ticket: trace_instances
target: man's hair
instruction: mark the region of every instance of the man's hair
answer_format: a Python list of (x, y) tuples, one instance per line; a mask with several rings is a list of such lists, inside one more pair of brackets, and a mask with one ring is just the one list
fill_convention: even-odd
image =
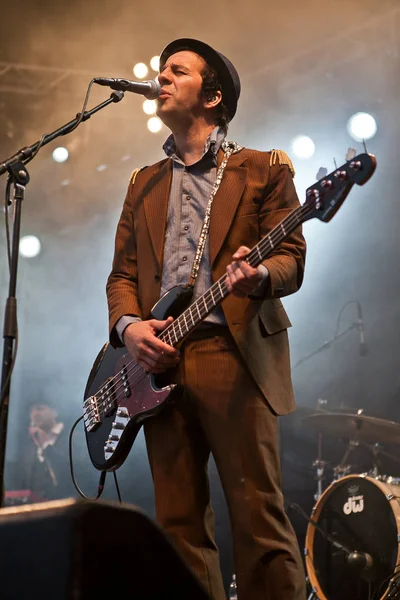
[[(206, 63), (201, 74), (202, 76), (202, 92), (206, 97), (207, 99), (211, 99), (217, 91), (222, 91), (217, 72), (215, 68)], [(223, 129), (225, 134), (227, 133), (229, 120), (229, 113), (227, 108), (223, 101), (223, 96), (222, 99), (215, 109), (216, 124)]]

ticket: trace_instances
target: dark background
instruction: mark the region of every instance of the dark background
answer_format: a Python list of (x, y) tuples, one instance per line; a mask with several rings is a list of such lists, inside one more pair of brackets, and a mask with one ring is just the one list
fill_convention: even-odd
[[(256, 149), (283, 148), (291, 154), (297, 171), (296, 183), (301, 201), (321, 165), (333, 170), (335, 160), (341, 165), (348, 147), (354, 145), (346, 129), (347, 119), (356, 111), (368, 111), (377, 119), (378, 133), (368, 146), (378, 159), (377, 172), (365, 188), (354, 189), (337, 216), (327, 225), (314, 220), (305, 225), (309, 256), (303, 288), (284, 302), (294, 326), (290, 332), (294, 383), (299, 411), (282, 420), (282, 463), (287, 503), (298, 502), (310, 513), (316, 488), (312, 463), (317, 454), (316, 433), (304, 427), (302, 419), (322, 398), (330, 408), (363, 409), (369, 414), (399, 421), (399, 210), (398, 181), (400, 8), (397, 0), (347, 0), (266, 2), (204, 1), (199, 6), (178, 0), (166, 3), (49, 1), (15, 0), (12, 4), (3, 2), (0, 29), (0, 161), (73, 118), (82, 106), (88, 82), (95, 76), (133, 77), (132, 66), (139, 61), (147, 62), (175, 37), (198, 37), (219, 49), (231, 59), (241, 74), (243, 90), (238, 112), (228, 137)], [(22, 469), (30, 404), (46, 401), (56, 407), (67, 427), (80, 415), (83, 392), (94, 357), (107, 338), (107, 314), (104, 287), (111, 263), (115, 228), (131, 170), (162, 158), (161, 146), (168, 132), (148, 133), (140, 98), (128, 93), (122, 103), (108, 107), (66, 138), (43, 148), (29, 168), (31, 178), (23, 208), (22, 234), (37, 234), (43, 245), (39, 257), (20, 260), (18, 285), (19, 351), (13, 380), (9, 423), (6, 476), (8, 489), (23, 486)], [(154, 514), (151, 480), (141, 436), (119, 474), (123, 498)], [(228, 519), (213, 463), (210, 467), (224, 575), (229, 582), (233, 569)], [(78, 430), (76, 461), (80, 483), (93, 495), (97, 479), (86, 454), (82, 430)], [(309, 160), (296, 159), (291, 152), (291, 139), (297, 134), (309, 134), (316, 143), (316, 154)], [(333, 436), (324, 436), (324, 457), (329, 463), (328, 484), (332, 465), (339, 463), (346, 447)], [(340, 310), (349, 301), (358, 301), (362, 308), (369, 354), (361, 357), (355, 302), (346, 305), (336, 328)], [(8, 287), (5, 234), (2, 228), (0, 262), (0, 306), (4, 306)], [(354, 473), (370, 467), (368, 451), (359, 450), (352, 460)], [(50, 154), (59, 143), (70, 149), (69, 161), (56, 165)], [(289, 510), (302, 544), (307, 524)], [(109, 96), (106, 88), (93, 89), (90, 106)], [(350, 326), (350, 331), (306, 360), (319, 346)], [(396, 476), (395, 461), (383, 461), (382, 470)], [(110, 476), (104, 496), (116, 498)], [(384, 446), (398, 457), (398, 446)]]

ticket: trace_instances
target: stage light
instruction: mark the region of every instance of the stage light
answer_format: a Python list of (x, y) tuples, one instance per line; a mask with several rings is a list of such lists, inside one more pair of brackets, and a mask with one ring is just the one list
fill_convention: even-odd
[(146, 64), (142, 63), (136, 63), (133, 68), (133, 72), (136, 78), (141, 79), (145, 78), (147, 76), (148, 72), (148, 68)]
[(157, 117), (152, 117), (147, 121), (147, 126), (150, 132), (155, 133), (159, 132), (162, 128), (162, 124), (161, 120)]
[(64, 147), (58, 147), (53, 151), (52, 156), (54, 160), (55, 161), (59, 163), (65, 162), (68, 158), (69, 154), (68, 150)]
[(373, 116), (364, 112), (360, 112), (355, 114), (348, 120), (347, 127), (349, 133), (354, 140), (359, 141), (371, 139), (376, 134), (377, 130), (377, 124)]
[(159, 70), (159, 63), (160, 57), (158, 56), (153, 56), (150, 61), (150, 65), (153, 71), (158, 72)]
[(146, 114), (150, 115), (155, 113), (156, 111), (156, 104), (155, 100), (145, 100), (143, 103), (143, 110)]
[(106, 164), (101, 164), (97, 166), (96, 169), (99, 172), (101, 172), (107, 169), (108, 165)]
[(315, 151), (315, 145), (313, 141), (310, 137), (302, 135), (303, 136), (298, 136), (293, 140), (292, 145), (292, 150), (295, 155), (299, 158), (306, 159), (312, 157)]
[(25, 235), (20, 240), (19, 251), (20, 255), (26, 258), (36, 257), (40, 252), (41, 248), (41, 244), (39, 239), (33, 235)]

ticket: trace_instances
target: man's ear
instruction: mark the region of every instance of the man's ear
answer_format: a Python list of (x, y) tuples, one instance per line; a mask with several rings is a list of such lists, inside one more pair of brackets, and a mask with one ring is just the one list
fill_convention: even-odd
[(205, 97), (204, 103), (204, 107), (208, 109), (212, 109), (216, 107), (222, 100), (222, 92), (218, 90), (213, 93), (207, 97)]

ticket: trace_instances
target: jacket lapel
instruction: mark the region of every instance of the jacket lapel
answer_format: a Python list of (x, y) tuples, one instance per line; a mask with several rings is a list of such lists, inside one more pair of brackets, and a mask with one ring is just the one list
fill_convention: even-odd
[(167, 216), (169, 196), (172, 177), (172, 160), (166, 160), (163, 164), (159, 165), (157, 170), (149, 174), (150, 177), (143, 190), (144, 200), (144, 209), (149, 233), (153, 248), (160, 270), (162, 265), (163, 255), (163, 249)]
[[(247, 170), (245, 164), (246, 160), (241, 152), (231, 155), (225, 169), (220, 186), (212, 204), (209, 239), (210, 256), (211, 268), (231, 227), (236, 211), (237, 207), (244, 191)], [(221, 150), (218, 156), (218, 168), (222, 161), (223, 153)]]

